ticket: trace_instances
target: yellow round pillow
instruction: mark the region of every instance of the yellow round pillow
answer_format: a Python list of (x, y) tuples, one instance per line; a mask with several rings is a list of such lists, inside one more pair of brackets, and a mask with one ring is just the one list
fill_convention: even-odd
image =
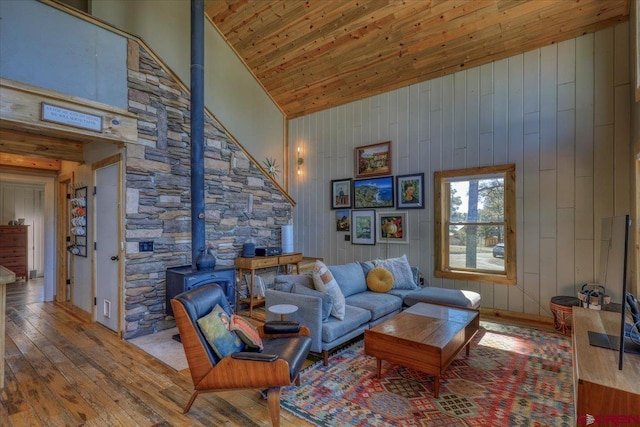
[(388, 270), (384, 268), (379, 266), (372, 269), (368, 274), (366, 278), (367, 285), (370, 290), (374, 292), (386, 293), (391, 289), (394, 283), (394, 279), (392, 273)]

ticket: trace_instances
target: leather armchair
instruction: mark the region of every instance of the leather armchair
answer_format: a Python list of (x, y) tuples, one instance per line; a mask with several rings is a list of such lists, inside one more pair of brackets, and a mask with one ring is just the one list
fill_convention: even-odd
[(308, 328), (291, 322), (269, 322), (258, 328), (264, 347), (263, 352), (238, 352), (220, 359), (213, 350), (202, 333), (197, 323), (198, 319), (208, 314), (217, 304), (231, 316), (232, 312), (222, 289), (216, 284), (210, 284), (179, 294), (171, 300), (172, 306), (194, 386), (194, 392), (182, 413), (187, 413), (198, 395), (204, 393), (245, 388), (268, 389), (267, 396), (268, 407), (273, 426), (279, 426), (280, 412), (280, 387), (294, 384), (299, 385), (299, 373), (312, 345)]

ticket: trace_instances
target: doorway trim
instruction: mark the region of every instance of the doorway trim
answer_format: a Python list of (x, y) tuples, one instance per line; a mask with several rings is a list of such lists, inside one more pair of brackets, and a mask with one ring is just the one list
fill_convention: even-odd
[(73, 286), (68, 273), (69, 267), (68, 263), (74, 261), (69, 259), (67, 248), (67, 238), (69, 235), (69, 227), (68, 223), (69, 213), (69, 207), (67, 201), (67, 195), (69, 191), (69, 187), (73, 185), (74, 176), (73, 172), (68, 174), (61, 174), (58, 179), (57, 191), (56, 234), (56, 263), (58, 267), (57, 271), (55, 301), (59, 303), (66, 303), (68, 299), (67, 295), (73, 295), (67, 288), (67, 279), (70, 283), (69, 286)]

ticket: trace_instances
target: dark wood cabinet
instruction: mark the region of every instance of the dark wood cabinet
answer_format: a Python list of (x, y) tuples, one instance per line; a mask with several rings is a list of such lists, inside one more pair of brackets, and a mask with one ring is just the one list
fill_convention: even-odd
[(623, 370), (618, 370), (618, 351), (589, 345), (589, 331), (606, 334), (611, 331), (619, 331), (620, 313), (576, 307), (572, 307), (573, 335), (574, 404), (576, 426), (589, 425), (589, 420), (596, 425), (637, 425), (640, 418), (640, 355), (625, 352)]
[(14, 272), (17, 280), (19, 279), (28, 280), (28, 226), (0, 226), (0, 264)]

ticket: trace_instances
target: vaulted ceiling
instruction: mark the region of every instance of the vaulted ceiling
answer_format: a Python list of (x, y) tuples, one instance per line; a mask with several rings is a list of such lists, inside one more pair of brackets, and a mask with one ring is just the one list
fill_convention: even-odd
[(223, 36), (286, 116), (293, 118), (368, 97), (380, 93), (494, 61), (601, 29), (629, 19), (629, 0), (307, 0), (206, 0), (205, 11), (207, 17)]

